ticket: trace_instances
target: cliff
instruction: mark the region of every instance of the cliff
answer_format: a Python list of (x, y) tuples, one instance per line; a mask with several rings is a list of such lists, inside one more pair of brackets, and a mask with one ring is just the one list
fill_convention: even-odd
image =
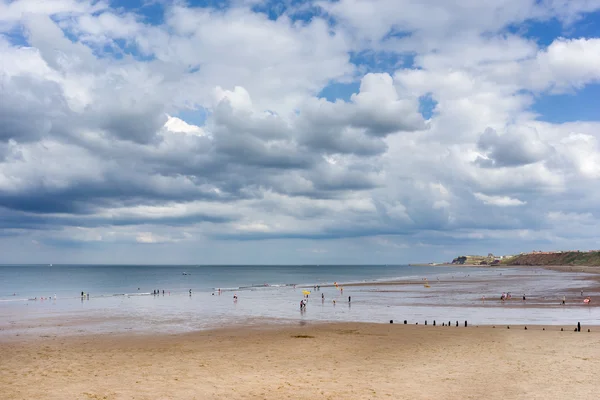
[(575, 252), (549, 253), (534, 253), (519, 255), (503, 260), (501, 264), (512, 265), (563, 265), (600, 266), (600, 251), (588, 252)]
[(487, 256), (473, 255), (466, 255), (460, 256), (452, 260), (451, 264), (468, 265), (491, 265), (500, 263), (500, 258), (495, 256), (491, 253)]

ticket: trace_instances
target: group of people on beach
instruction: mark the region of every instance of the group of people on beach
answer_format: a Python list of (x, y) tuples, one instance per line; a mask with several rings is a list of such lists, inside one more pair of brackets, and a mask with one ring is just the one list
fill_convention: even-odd
[(500, 298), (503, 301), (508, 300), (512, 298), (512, 296), (510, 292), (506, 292), (506, 293), (503, 292)]
[[(510, 292), (503, 292), (500, 297), (501, 301), (509, 300), (513, 297), (512, 296)], [(587, 296), (583, 301), (584, 304), (590, 304), (591, 302), (591, 297)], [(562, 301), (561, 304), (564, 305), (566, 304), (566, 296), (563, 295)], [(526, 301), (526, 296), (524, 293), (521, 300)], [(482, 296), (482, 300), (485, 301), (485, 296)], [(583, 298), (583, 290), (581, 290), (581, 295)]]
[[(583, 304), (585, 304), (587, 305), (591, 303), (591, 298), (592, 297), (588, 296), (583, 300)], [(562, 305), (565, 305), (566, 303), (566, 296), (563, 296)], [(581, 292), (581, 296), (583, 296), (583, 289)]]
[[(46, 297), (41, 296), (40, 299), (41, 300), (52, 300), (52, 296)], [(36, 297), (32, 298), (27, 299), (36, 301), (39, 299)], [(57, 298), (56, 294), (55, 293), (53, 299), (56, 300)], [(14, 297), (17, 294), (13, 294)]]
[[(306, 310), (306, 305), (307, 305), (310, 292), (306, 291), (304, 292), (303, 293), (303, 298), (300, 302), (300, 308), (301, 312)], [(343, 293), (343, 288), (337, 286), (337, 282), (336, 281), (335, 285), (340, 291), (340, 293)], [(325, 300), (325, 296), (324, 293), (321, 293), (321, 298), (323, 304)], [(348, 303), (350, 306), (351, 302), (351, 296), (348, 296)], [(335, 307), (337, 301), (333, 298), (332, 302)], [(318, 290), (320, 290), (320, 286), (313, 286)]]
[(300, 302), (300, 310), (305, 310), (306, 308), (307, 302), (308, 302), (307, 298), (303, 298)]

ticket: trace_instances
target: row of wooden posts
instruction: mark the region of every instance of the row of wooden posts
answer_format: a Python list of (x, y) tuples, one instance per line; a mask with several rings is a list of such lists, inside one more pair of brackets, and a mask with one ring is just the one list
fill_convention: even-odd
[[(577, 326), (574, 330), (576, 332), (581, 332), (581, 325), (578, 321)], [(448, 326), (448, 327), (452, 325), (451, 321), (449, 321), (447, 325), (445, 323), (442, 323), (442, 326)], [(465, 319), (464, 323), (464, 327), (468, 327), (468, 323)], [(406, 325), (408, 324), (407, 320), (404, 320), (403, 322), (405, 326)], [(454, 326), (458, 327), (459, 325), (459, 321), (456, 321), (456, 325)], [(437, 321), (433, 320), (433, 326), (436, 326), (436, 322)], [(428, 325), (428, 321), (426, 319), (425, 321), (425, 325)], [(393, 324), (394, 320), (390, 320), (390, 324)], [(507, 329), (510, 329), (510, 326), (507, 326)], [(527, 330), (527, 326), (525, 326), (524, 329)], [(561, 331), (564, 331), (564, 328), (561, 328)], [(588, 329), (588, 332), (590, 332), (590, 329)], [(418, 321), (416, 324), (418, 325)], [(495, 328), (495, 326), (492, 327)], [(545, 330), (545, 328), (542, 329)]]
[[(451, 321), (449, 321), (447, 325), (444, 323), (442, 323), (442, 326), (452, 326)], [(464, 324), (465, 327), (467, 327), (469, 322), (465, 321)], [(456, 321), (456, 327), (460, 326), (459, 325), (459, 321)], [(404, 325), (406, 325), (408, 324), (407, 320), (404, 320)], [(436, 322), (435, 319), (433, 322), (433, 326), (436, 326)], [(426, 319), (425, 321), (425, 325), (428, 325), (428, 321)], [(393, 324), (393, 320), (390, 320), (390, 324)], [(418, 323), (417, 324), (418, 326)]]

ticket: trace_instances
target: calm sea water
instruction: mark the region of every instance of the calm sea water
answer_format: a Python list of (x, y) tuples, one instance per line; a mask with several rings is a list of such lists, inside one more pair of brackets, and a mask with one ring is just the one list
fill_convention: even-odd
[(195, 292), (212, 292), (219, 288), (229, 290), (248, 290), (269, 285), (276, 287), (297, 285), (306, 286), (340, 283), (401, 279), (443, 273), (460, 272), (456, 270), (443, 270), (433, 267), (414, 267), (402, 265), (319, 266), (315, 265), (299, 266), (180, 266), (176, 265), (162, 266), (134, 265), (23, 265), (0, 265), (0, 300), (22, 299), (57, 296), (61, 298), (78, 297), (82, 291), (88, 293), (93, 297), (121, 294), (151, 293), (155, 290), (164, 290), (173, 294), (186, 293), (191, 289)]
[[(341, 321), (384, 322), (408, 320), (412, 322), (469, 320), (474, 324), (570, 324), (577, 320), (587, 324), (600, 324), (600, 308), (582, 305), (577, 291), (585, 289), (587, 295), (597, 296), (584, 274), (564, 273), (542, 270), (453, 268), (396, 266), (206, 266), (74, 265), (32, 266), (0, 265), (0, 335), (29, 333), (40, 334), (73, 334), (95, 332), (181, 332), (242, 324), (273, 324), (294, 321)], [(303, 312), (298, 305), (305, 289), (311, 290), (308, 306)], [(502, 303), (497, 299), (504, 290), (515, 294), (516, 301)], [(377, 285), (378, 281), (397, 281), (407, 281), (415, 284)], [(568, 296), (568, 305), (559, 306), (562, 296)], [(527, 293), (527, 302), (518, 301), (522, 293)], [(329, 286), (336, 281), (344, 290)], [(427, 288), (423, 283), (424, 277), (431, 283)], [(367, 283), (362, 286), (348, 285), (357, 282)], [(314, 289), (314, 285), (322, 285), (319, 291)], [(82, 291), (91, 295), (81, 298)]]

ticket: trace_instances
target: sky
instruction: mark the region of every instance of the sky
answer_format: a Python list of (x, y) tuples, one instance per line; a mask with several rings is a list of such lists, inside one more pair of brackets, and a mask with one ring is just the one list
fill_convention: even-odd
[(535, 250), (600, 249), (600, 209), (600, 0), (267, 0), (215, 0), (193, 1), (139, 0), (0, 0), (0, 263), (297, 264), (395, 264), (449, 260), (461, 254), (510, 254)]

